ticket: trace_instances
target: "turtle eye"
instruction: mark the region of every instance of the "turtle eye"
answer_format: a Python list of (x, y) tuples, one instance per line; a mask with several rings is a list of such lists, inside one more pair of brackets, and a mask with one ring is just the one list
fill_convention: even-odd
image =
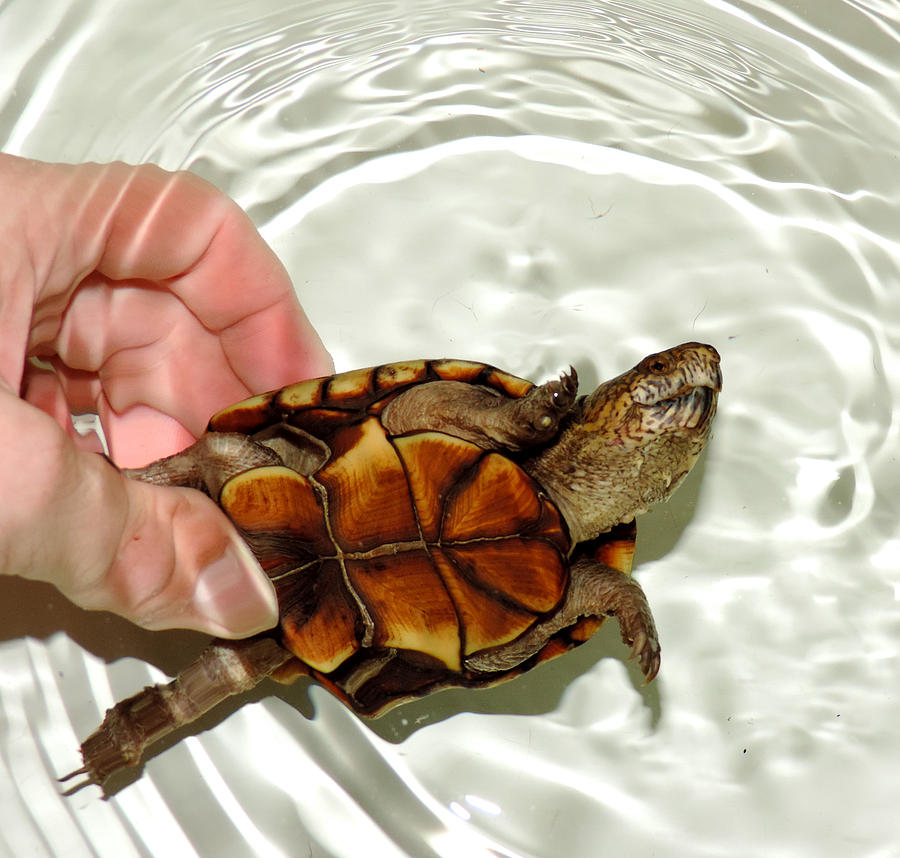
[(667, 362), (660, 358), (654, 358), (649, 364), (648, 369), (652, 372), (661, 374), (667, 371), (669, 367)]

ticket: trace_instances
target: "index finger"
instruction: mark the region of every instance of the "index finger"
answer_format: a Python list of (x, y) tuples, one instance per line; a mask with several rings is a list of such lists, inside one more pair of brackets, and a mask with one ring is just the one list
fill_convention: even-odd
[[(105, 240), (93, 267), (111, 280), (144, 279), (164, 284), (179, 297), (207, 330), (218, 334), (231, 368), (252, 392), (269, 389), (312, 375), (326, 374), (332, 370), (331, 360), (298, 301), (286, 270), (239, 206), (205, 181), (187, 172), (168, 173), (149, 164), (134, 168), (121, 164), (84, 166), (96, 171), (95, 190), (83, 210), (85, 230), (106, 223)], [(113, 216), (107, 215), (112, 204)]]

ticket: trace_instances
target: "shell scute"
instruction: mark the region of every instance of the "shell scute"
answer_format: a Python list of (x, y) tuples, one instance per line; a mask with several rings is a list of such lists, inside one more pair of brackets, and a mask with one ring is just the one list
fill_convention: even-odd
[(529, 527), (525, 531), (530, 538), (542, 538), (553, 545), (563, 556), (567, 556), (571, 548), (571, 542), (569, 538), (567, 527), (557, 507), (547, 497), (540, 495), (541, 512), (538, 520), (533, 527)]
[(618, 524), (608, 533), (601, 536), (589, 550), (596, 560), (627, 575), (631, 574), (633, 565), (636, 541), (636, 522), (632, 522)]
[(413, 361), (397, 362), (378, 366), (375, 371), (374, 382), (374, 390), (378, 395), (428, 380), (429, 362), (424, 360), (415, 360)]
[(426, 541), (434, 542), (439, 539), (445, 499), (462, 472), (474, 465), (484, 453), (469, 442), (435, 432), (422, 432), (393, 439), (393, 443), (402, 461), (415, 506), (422, 535)]
[(533, 382), (523, 379), (501, 370), (490, 367), (484, 383), (489, 386), (503, 391), (513, 398), (519, 398), (523, 396), (535, 386)]
[(322, 407), (316, 407), (296, 411), (286, 417), (289, 424), (325, 441), (330, 441), (332, 435), (343, 427), (360, 421), (361, 417), (359, 410), (344, 410)]
[(458, 359), (443, 359), (431, 361), (432, 370), (437, 377), (444, 380), (455, 380), (473, 383), (478, 383), (487, 370), (493, 369), (482, 363)]
[(221, 490), (219, 502), (236, 526), (248, 534), (282, 533), (300, 543), (308, 554), (326, 556), (333, 553), (333, 543), (328, 539), (324, 511), (318, 494), (307, 478), (284, 466), (268, 466), (241, 473), (229, 480)]
[(507, 643), (529, 628), (535, 622), (535, 615), (531, 612), (515, 606), (504, 600), (499, 600), (496, 595), (470, 583), (443, 550), (435, 550), (432, 556), (457, 610), (464, 639), (463, 654), (467, 656), (482, 649)]
[(492, 366), (481, 363), (456, 359), (432, 360), (433, 371), (440, 378), (446, 380), (456, 380), (488, 386), (501, 391), (514, 398), (523, 396), (534, 387), (533, 382), (516, 376)]
[(533, 387), (532, 383), (486, 364), (463, 360), (446, 359), (403, 361), (302, 381), (271, 392), (249, 398), (222, 410), (211, 418), (208, 428), (212, 431), (252, 434), (278, 422), (285, 421), (324, 437), (342, 425), (359, 419), (367, 412), (371, 415), (377, 415), (394, 396), (410, 386), (432, 380), (455, 380), (488, 386), (515, 398), (522, 396)]
[(281, 626), (285, 642), (290, 650), (312, 668), (325, 673), (333, 671), (360, 649), (361, 644), (357, 632), (360, 622), (357, 606), (344, 585), (343, 572), (337, 559), (323, 560), (319, 566), (301, 570), (280, 580), (276, 585), (282, 615)]
[(322, 394), (327, 378), (315, 378), (292, 384), (275, 393), (276, 403), (283, 413), (288, 414), (296, 410), (316, 406), (322, 403)]
[(274, 420), (278, 410), (276, 402), (278, 392), (270, 392), (254, 396), (221, 410), (211, 418), (207, 427), (208, 431), (251, 434), (259, 429), (263, 425)]
[(428, 654), (444, 663), (451, 671), (461, 668), (459, 616), (447, 590), (427, 552), (423, 549), (386, 557), (347, 561), (348, 576), (355, 590), (375, 619), (375, 644)]
[(374, 393), (374, 379), (376, 372), (376, 368), (366, 368), (338, 374), (325, 381), (321, 396), (323, 403), (334, 408), (363, 409), (372, 400)]
[(568, 570), (564, 558), (554, 546), (544, 541), (513, 536), (509, 538), (457, 544), (445, 548), (446, 553), (468, 581), (495, 597), (499, 601), (505, 601), (534, 615), (548, 612), (558, 607), (565, 593), (568, 577)]
[(494, 538), (520, 532), (534, 526), (540, 520), (541, 508), (536, 485), (515, 463), (497, 453), (488, 453), (479, 460), (475, 468), (457, 481), (453, 491), (449, 493), (443, 518), (442, 539), (448, 541)]
[(346, 427), (333, 438), (331, 460), (315, 474), (315, 480), (326, 488), (329, 516), (334, 540), (341, 550), (352, 553), (370, 551), (386, 544), (409, 542), (420, 538), (406, 477), (397, 452), (386, 436), (377, 418), (368, 418), (364, 423)]

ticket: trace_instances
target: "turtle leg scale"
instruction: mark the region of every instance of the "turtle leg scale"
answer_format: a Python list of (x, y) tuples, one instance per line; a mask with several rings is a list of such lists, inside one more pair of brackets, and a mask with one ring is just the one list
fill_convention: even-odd
[(192, 722), (229, 696), (247, 691), (255, 686), (264, 678), (294, 657), (269, 637), (257, 637), (239, 641), (214, 640), (198, 658), (167, 685), (149, 686), (108, 710), (101, 726), (83, 742), (81, 748), (83, 767), (60, 779), (65, 781), (82, 774), (86, 779), (68, 790), (74, 792), (90, 784), (102, 785), (108, 777), (121, 769), (137, 765), (148, 748), (160, 739), (182, 726)]
[(559, 610), (546, 620), (538, 623), (522, 636), (509, 644), (466, 658), (466, 667), (480, 671), (510, 670), (542, 648), (553, 635), (585, 616), (614, 616), (618, 621), (623, 642), (630, 647), (632, 657), (637, 659), (648, 683), (658, 674), (660, 663), (660, 648), (656, 628), (646, 596), (638, 583), (628, 575), (589, 558), (582, 558), (573, 563), (571, 583), (564, 602)]
[(527, 449), (551, 440), (556, 436), (563, 418), (572, 410), (577, 392), (577, 375), (572, 368), (568, 374), (533, 388), (520, 398), (504, 397), (487, 388), (450, 380), (430, 382), (409, 389), (391, 402), (382, 415), (382, 422), (389, 433), (399, 435), (421, 431), (438, 431), (472, 442), (483, 449), (515, 451)]
[(278, 453), (242, 434), (210, 432), (201, 437), (196, 443), (179, 453), (152, 463), (142, 468), (124, 469), (123, 473), (130, 478), (158, 485), (185, 486), (195, 488), (205, 492), (216, 500), (222, 487), (231, 477), (253, 468), (282, 464), (282, 460)]

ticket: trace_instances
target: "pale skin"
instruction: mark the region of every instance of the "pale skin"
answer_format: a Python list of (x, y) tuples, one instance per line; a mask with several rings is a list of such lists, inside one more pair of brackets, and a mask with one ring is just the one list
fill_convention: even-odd
[[(6, 499), (0, 506), (0, 573), (52, 582), (81, 607), (112, 610), (148, 628), (191, 628), (230, 638), (247, 636), (275, 625), (278, 612), (272, 588), (222, 512), (208, 497), (188, 489), (156, 486), (127, 479), (72, 429), (69, 413), (98, 412), (114, 463), (121, 467), (139, 466), (184, 448), (200, 436), (211, 413), (251, 394), (331, 371), (330, 359), (299, 305), (286, 271), (239, 207), (216, 189), (193, 175), (119, 164), (52, 165), (0, 154), (0, 182), (6, 202), (0, 209), (0, 481)], [(40, 358), (46, 365), (38, 369), (28, 358)]]

